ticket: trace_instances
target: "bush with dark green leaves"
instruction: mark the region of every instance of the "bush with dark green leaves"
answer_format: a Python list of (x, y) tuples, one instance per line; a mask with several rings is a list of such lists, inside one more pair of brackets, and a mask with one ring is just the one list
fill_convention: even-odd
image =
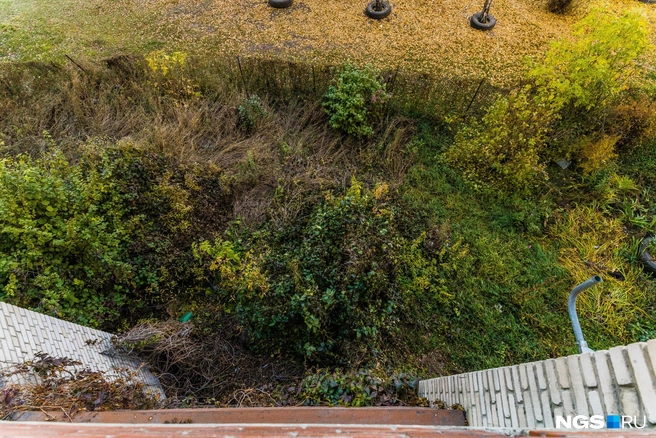
[(316, 360), (347, 362), (352, 359), (347, 355), (359, 351), (368, 354), (378, 354), (384, 339), (387, 346), (403, 335), (403, 328), (413, 323), (419, 305), (428, 296), (437, 304), (442, 296), (435, 260), (426, 258), (422, 250), (422, 236), (413, 239), (403, 235), (403, 228), (397, 218), (398, 210), (386, 197), (387, 185), (379, 185), (373, 190), (367, 190), (354, 180), (349, 190), (341, 196), (331, 194), (306, 217), (280, 230), (268, 228), (256, 234), (250, 244), (241, 248), (235, 244), (206, 247), (205, 254), (214, 251), (206, 264), (214, 270), (214, 280), (221, 302), (237, 315), (256, 343), (268, 349), (291, 352)]
[(381, 81), (379, 72), (370, 65), (360, 69), (348, 63), (342, 72), (337, 78), (335, 84), (330, 86), (324, 98), (323, 106), (330, 117), (329, 123), (332, 127), (340, 130), (349, 135), (359, 138), (370, 136), (373, 132), (372, 124), (389, 98), (385, 84)]
[(256, 124), (266, 113), (266, 112), (261, 99), (256, 95), (254, 94), (247, 98), (244, 98), (238, 108), (239, 121), (242, 127), (248, 132), (252, 131)]
[(334, 371), (320, 370), (306, 376), (297, 387), (289, 388), (298, 393), (296, 400), (306, 405), (315, 406), (319, 405), (360, 407), (365, 406), (428, 406), (428, 400), (420, 398), (416, 395), (419, 379), (415, 376), (403, 372), (391, 373), (376, 369), (367, 370), (362, 369), (346, 372), (339, 370)]

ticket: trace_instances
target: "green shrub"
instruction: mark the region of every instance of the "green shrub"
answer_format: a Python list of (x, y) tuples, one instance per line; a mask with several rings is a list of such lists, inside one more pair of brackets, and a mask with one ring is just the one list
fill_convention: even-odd
[(83, 163), (73, 167), (59, 151), (37, 160), (24, 156), (0, 160), (0, 299), (21, 306), (38, 309), (71, 320), (94, 326), (115, 318), (126, 297), (126, 283), (133, 273), (125, 258), (124, 244), (135, 224), (124, 216), (126, 211), (112, 174), (115, 166), (109, 161), (104, 161), (98, 170)]
[(239, 121), (244, 129), (249, 132), (254, 128), (256, 123), (267, 113), (260, 98), (256, 95), (252, 95), (248, 98), (243, 99), (239, 107), (238, 106)]
[(378, 71), (369, 65), (360, 70), (351, 64), (347, 64), (342, 72), (338, 77), (335, 85), (330, 86), (324, 98), (323, 106), (330, 117), (329, 124), (333, 127), (357, 138), (370, 136), (373, 132), (372, 124), (376, 116), (389, 98), (385, 84), (380, 80)]
[(196, 291), (205, 287), (194, 276), (194, 257), (190, 249), (192, 242), (212, 233), (226, 221), (217, 220), (215, 215), (223, 212), (229, 198), (212, 168), (187, 169), (174, 165), (162, 156), (136, 147), (128, 142), (118, 145), (100, 141), (87, 144), (79, 150), (81, 157), (74, 165), (59, 151), (34, 159), (24, 156), (0, 159), (0, 300), (37, 310), (86, 325), (109, 329), (147, 317), (164, 315), (167, 307), (183, 297), (191, 300)]
[(365, 406), (388, 406), (399, 405), (428, 406), (428, 400), (419, 398), (416, 394), (419, 379), (404, 372), (389, 374), (381, 370), (356, 370), (345, 372), (338, 370), (331, 372), (327, 370), (319, 370), (313, 374), (308, 375), (300, 384), (299, 393), (297, 400), (306, 405), (315, 406), (319, 405), (360, 407)]
[[(554, 159), (565, 158), (575, 158), (582, 144), (578, 138), (606, 131), (606, 125), (611, 119), (613, 107), (619, 104), (624, 105), (636, 99), (640, 100), (643, 93), (628, 93), (632, 87), (639, 88), (644, 87), (647, 70), (641, 67), (638, 61), (651, 47), (649, 38), (650, 26), (643, 12), (627, 11), (620, 15), (604, 10), (595, 10), (575, 25), (574, 38), (565, 38), (553, 43), (543, 59), (528, 72), (528, 78), (535, 81), (539, 101), (552, 108), (559, 121), (552, 127), (550, 135), (554, 140), (550, 146), (549, 157)], [(628, 115), (625, 108), (624, 118), (629, 120), (633, 117)]]
[(494, 187), (510, 191), (531, 189), (539, 179), (545, 178), (544, 165), (540, 161), (540, 154), (545, 146), (547, 123), (552, 117), (549, 109), (532, 100), (526, 90), (521, 92), (498, 98), (494, 105), (488, 109), (481, 122), (475, 122), (458, 131), (454, 145), (443, 156), (449, 165), (462, 171), (464, 178), (476, 188)]
[(386, 202), (386, 185), (380, 185), (373, 191), (364, 190), (355, 180), (347, 193), (342, 196), (327, 195), (325, 201), (314, 209), (309, 216), (281, 230), (269, 228), (253, 236), (253, 242), (242, 249), (237, 243), (221, 242), (197, 248), (209, 257), (203, 265), (218, 290), (221, 303), (237, 315), (257, 344), (270, 351), (276, 349), (322, 360), (349, 362), (348, 354), (359, 351), (375, 354), (380, 351), (382, 340), (402, 336), (401, 327), (414, 322), (415, 310), (426, 294), (441, 299), (435, 262), (424, 257), (420, 238), (412, 241), (401, 234), (394, 207)]

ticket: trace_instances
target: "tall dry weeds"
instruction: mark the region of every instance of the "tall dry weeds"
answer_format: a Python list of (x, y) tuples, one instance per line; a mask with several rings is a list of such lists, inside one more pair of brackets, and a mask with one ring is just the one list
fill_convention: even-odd
[[(360, 146), (327, 127), (323, 111), (317, 100), (292, 98), (297, 91), (269, 76), (261, 83), (252, 80), (248, 87), (267, 86), (275, 96), (262, 95), (263, 113), (250, 131), (242, 126), (238, 109), (246, 97), (243, 86), (221, 76), (212, 78), (202, 66), (188, 66), (177, 80), (159, 83), (142, 58), (116, 57), (105, 61), (103, 66), (94, 68), (85, 65), (86, 73), (73, 67), (44, 64), (16, 64), (0, 66), (0, 138), (4, 143), (4, 153), (37, 155), (56, 145), (74, 159), (80, 144), (94, 138), (103, 138), (109, 141), (122, 141), (157, 152), (178, 165), (211, 165), (221, 170), (223, 176), (233, 189), (234, 217), (240, 217), (248, 225), (265, 220), (275, 198), (275, 190), (280, 185), (287, 195), (281, 209), (270, 214), (276, 220), (293, 217), (322, 190), (348, 184), (361, 150)], [(202, 92), (189, 94), (179, 88), (179, 78)], [(288, 93), (290, 100), (282, 99)]]

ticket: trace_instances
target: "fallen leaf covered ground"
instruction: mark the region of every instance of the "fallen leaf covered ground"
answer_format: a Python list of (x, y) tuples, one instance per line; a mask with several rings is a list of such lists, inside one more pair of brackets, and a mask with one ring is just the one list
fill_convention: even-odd
[[(15, 0), (0, 0), (0, 36), (11, 42), (12, 34), (23, 32), (23, 40), (14, 38), (13, 47), (0, 52), (0, 59), (22, 59), (14, 54), (22, 43), (29, 58), (39, 58), (39, 51), (82, 53), (86, 56), (109, 56), (122, 51), (144, 51), (163, 48), (189, 51), (203, 57), (240, 56), (275, 57), (318, 64), (338, 64), (347, 60), (373, 64), (379, 67), (478, 78), (486, 77), (492, 83), (503, 85), (516, 81), (525, 59), (538, 56), (553, 39), (570, 33), (571, 25), (593, 6), (618, 9), (630, 7), (642, 8), (654, 23), (656, 7), (633, 0), (597, 1), (587, 2), (573, 14), (559, 15), (547, 12), (545, 0), (495, 0), (491, 11), (498, 21), (493, 31), (483, 32), (469, 27), (469, 17), (482, 8), (482, 0), (392, 0), (393, 10), (391, 16), (378, 22), (363, 15), (367, 0), (296, 0), (289, 9), (273, 9), (263, 0), (62, 0), (56, 1), (34, 0), (23, 4)], [(57, 33), (48, 34), (48, 29), (57, 29)], [(0, 48), (8, 43), (0, 38)]]
[[(569, 33), (572, 25), (591, 4), (573, 14), (559, 15), (547, 12), (544, 1), (518, 0), (496, 0), (491, 11), (498, 21), (493, 31), (483, 32), (470, 28), (469, 17), (483, 7), (481, 0), (392, 0), (393, 11), (390, 17), (380, 21), (370, 19), (363, 14), (367, 1), (296, 0), (290, 9), (272, 9), (265, 0), (147, 0), (139, 2), (159, 14), (160, 37), (183, 47), (194, 47), (207, 57), (219, 54), (280, 57), (320, 64), (342, 62), (347, 59), (360, 63), (371, 63), (386, 69), (402, 68), (406, 70), (474, 77), (487, 77), (492, 83), (503, 84), (509, 82), (522, 67), (524, 59), (541, 53), (548, 43), (558, 37)], [(616, 1), (605, 7), (640, 6), (654, 18), (653, 8), (634, 1)], [(105, 10), (119, 12), (123, 2), (101, 2)], [(125, 0), (133, 5), (135, 0)]]

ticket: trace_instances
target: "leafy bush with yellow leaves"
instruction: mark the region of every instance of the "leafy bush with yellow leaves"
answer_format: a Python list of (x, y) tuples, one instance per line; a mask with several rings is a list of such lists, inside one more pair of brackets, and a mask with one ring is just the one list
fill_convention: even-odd
[(540, 153), (544, 150), (547, 128), (546, 122), (552, 117), (548, 107), (542, 106), (530, 97), (527, 89), (498, 99), (488, 110), (481, 122), (475, 122), (465, 127), (458, 132), (455, 143), (445, 154), (445, 161), (453, 167), (461, 170), (465, 178), (477, 188), (492, 187), (510, 190), (526, 190), (531, 188), (541, 179), (545, 179), (544, 165), (540, 160)]
[(526, 76), (536, 84), (506, 97), (499, 97), (480, 122), (476, 121), (460, 130), (453, 145), (445, 155), (447, 163), (463, 172), (465, 178), (476, 187), (491, 186), (506, 190), (529, 190), (543, 175), (547, 160), (565, 158), (578, 158), (584, 173), (604, 166), (616, 155), (614, 147), (620, 137), (601, 134), (606, 116), (623, 93), (644, 74), (637, 64), (637, 60), (649, 49), (649, 27), (644, 15), (638, 12), (626, 12), (619, 16), (609, 12), (596, 10), (577, 23), (573, 39), (563, 39), (554, 43), (540, 63), (533, 66)]
[(578, 108), (588, 110), (601, 107), (608, 107), (621, 92), (626, 90), (645, 74), (636, 61), (650, 49), (649, 34), (649, 24), (644, 13), (636, 10), (626, 11), (620, 15), (604, 10), (596, 9), (574, 26), (574, 39), (564, 38), (553, 43), (543, 59), (532, 68), (527, 77), (533, 78), (544, 100), (553, 101), (556, 108), (572, 105)]
[[(534, 80), (539, 100), (551, 106), (558, 120), (549, 133), (552, 139), (548, 156), (554, 159), (576, 157), (583, 147), (595, 146), (599, 152), (613, 143), (610, 137), (591, 142), (579, 138), (590, 136), (599, 138), (599, 132), (605, 132), (605, 124), (617, 104), (624, 105), (635, 98), (628, 91), (632, 88), (642, 88), (647, 71), (637, 62), (652, 48), (649, 37), (650, 29), (648, 20), (642, 11), (631, 10), (618, 14), (605, 10), (595, 9), (575, 25), (573, 38), (564, 38), (553, 43), (543, 59), (531, 67), (527, 78)], [(608, 150), (604, 154), (607, 158), (614, 154)], [(582, 164), (583, 169), (589, 168), (589, 164)], [(589, 155), (589, 151), (584, 151), (583, 155)]]
[(159, 50), (149, 53), (146, 57), (146, 61), (150, 70), (152, 80), (151, 84), (156, 88), (173, 96), (179, 98), (197, 98), (201, 96), (199, 88), (196, 82), (190, 78), (186, 71), (187, 61), (187, 53), (177, 51), (170, 53), (164, 50)]
[(585, 174), (595, 170), (605, 167), (609, 161), (618, 156), (615, 150), (615, 145), (620, 138), (617, 136), (609, 136), (605, 135), (597, 139), (590, 137), (582, 137), (576, 147), (579, 164)]

